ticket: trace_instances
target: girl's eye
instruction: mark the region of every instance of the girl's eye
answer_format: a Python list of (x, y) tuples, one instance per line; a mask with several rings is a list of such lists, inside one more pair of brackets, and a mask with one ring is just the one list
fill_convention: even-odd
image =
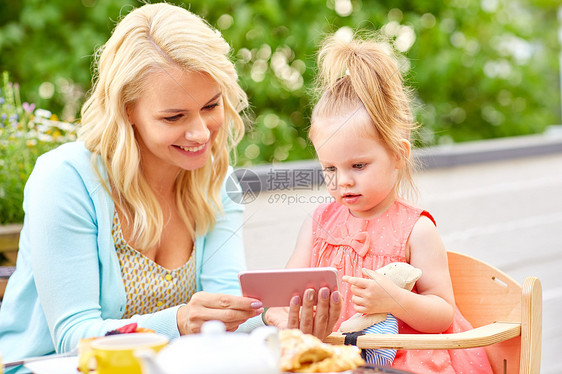
[(329, 167), (325, 167), (324, 170), (323, 168), (324, 172), (330, 172), (328, 173), (335, 172), (336, 168), (332, 166), (327, 166)]
[(366, 167), (366, 163), (355, 163), (357, 164), (353, 164), (353, 168), (356, 169), (360, 170), (365, 168)]

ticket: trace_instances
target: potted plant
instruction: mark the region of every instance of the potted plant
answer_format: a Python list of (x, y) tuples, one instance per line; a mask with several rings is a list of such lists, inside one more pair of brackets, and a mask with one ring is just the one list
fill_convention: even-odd
[(0, 81), (0, 265), (15, 265), (15, 257), (17, 253), (19, 234), (23, 220), (23, 189), (38, 156), (47, 151), (61, 144), (75, 139), (75, 125), (61, 121), (49, 111), (42, 109), (36, 109), (34, 104), (21, 101), (18, 84), (11, 83), (8, 72), (3, 72)]

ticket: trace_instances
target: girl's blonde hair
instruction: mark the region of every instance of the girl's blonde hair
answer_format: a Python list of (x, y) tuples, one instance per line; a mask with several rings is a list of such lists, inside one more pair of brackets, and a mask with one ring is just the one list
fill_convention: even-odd
[[(397, 60), (389, 44), (376, 37), (362, 38), (356, 35), (351, 41), (346, 41), (334, 34), (326, 38), (321, 45), (318, 56), (319, 72), (316, 83), (317, 93), (320, 97), (313, 110), (309, 136), (311, 140), (321, 125), (317, 119), (333, 117), (352, 116), (357, 110), (364, 109), (372, 121), (365, 124), (365, 131), (378, 137), (392, 154), (397, 155), (403, 159), (403, 163), (396, 186), (397, 192), (403, 195), (416, 195), (416, 188), (412, 176), (415, 166), (412, 158), (404, 152), (403, 139), (410, 141), (411, 131), (418, 127), (413, 119), (410, 106), (410, 93), (403, 83)], [(340, 130), (345, 131), (345, 123), (342, 123)]]
[(230, 47), (220, 34), (202, 19), (183, 8), (163, 3), (145, 5), (131, 12), (119, 22), (108, 41), (96, 54), (97, 67), (91, 94), (82, 108), (80, 137), (93, 155), (91, 163), (95, 166), (100, 159), (107, 170), (110, 186), (116, 206), (120, 208), (133, 229), (132, 236), (140, 250), (152, 247), (160, 240), (164, 224), (163, 213), (155, 194), (146, 181), (141, 170), (141, 154), (125, 109), (143, 94), (147, 77), (152, 73), (174, 67), (179, 67), (187, 71), (208, 73), (218, 84), (222, 93), (225, 115), (225, 120), (211, 147), (212, 158), (202, 168), (190, 171), (182, 170), (175, 180), (176, 204), (183, 219), (193, 236), (205, 233), (215, 224), (217, 214), (222, 211), (220, 189), (228, 169), (230, 152), (244, 135), (244, 123), (239, 113), (248, 106), (247, 96), (238, 84), (238, 77), (233, 64), (229, 59)]

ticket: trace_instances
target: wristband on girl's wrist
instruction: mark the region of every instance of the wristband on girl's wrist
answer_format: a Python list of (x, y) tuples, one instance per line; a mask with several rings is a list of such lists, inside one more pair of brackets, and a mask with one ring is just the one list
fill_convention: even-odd
[(264, 311), (261, 314), (262, 322), (263, 320), (264, 325), (268, 326), (268, 325), (265, 319), (265, 315), (269, 308), (270, 307), (266, 307), (265, 309), (264, 307)]

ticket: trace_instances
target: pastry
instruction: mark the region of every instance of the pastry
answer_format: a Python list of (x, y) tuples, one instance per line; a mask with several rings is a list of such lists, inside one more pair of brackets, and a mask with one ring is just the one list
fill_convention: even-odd
[(337, 346), (324, 343), (319, 339), (312, 335), (306, 334), (297, 329), (286, 329), (279, 332), (281, 347), (280, 371), (285, 372), (318, 373), (333, 372), (338, 372), (355, 369), (359, 366), (364, 365), (365, 361), (360, 357), (360, 349), (354, 346), (349, 346), (341, 345)]

